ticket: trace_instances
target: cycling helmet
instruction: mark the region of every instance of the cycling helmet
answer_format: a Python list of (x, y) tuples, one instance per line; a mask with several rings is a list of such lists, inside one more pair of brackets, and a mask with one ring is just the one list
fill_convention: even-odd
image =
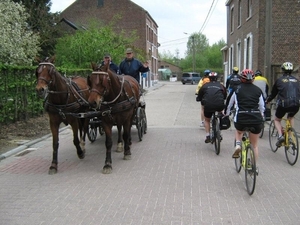
[(217, 81), (217, 77), (218, 79), (217, 74), (216, 72), (211, 72), (210, 74), (209, 72), (209, 77), (210, 81)]
[(262, 74), (260, 70), (258, 70), (255, 72), (255, 76), (262, 76)]
[(238, 73), (239, 72), (239, 68), (237, 67), (233, 67), (233, 71), (232, 69), (233, 73)]
[(290, 74), (293, 70), (293, 64), (289, 62), (284, 62), (281, 67), (282, 70), (288, 72), (290, 72)]
[(207, 69), (207, 70), (204, 71), (204, 76), (210, 76), (208, 75), (212, 72), (211, 71)]
[(252, 70), (248, 69), (244, 69), (241, 73), (241, 81), (245, 83), (252, 83), (252, 82), (255, 78), (255, 76)]

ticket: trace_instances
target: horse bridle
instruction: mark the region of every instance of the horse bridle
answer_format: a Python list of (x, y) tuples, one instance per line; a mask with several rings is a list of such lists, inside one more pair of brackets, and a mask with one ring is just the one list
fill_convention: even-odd
[[(51, 66), (54, 68), (55, 68), (54, 64), (53, 64), (49, 62), (41, 62), (43, 63), (39, 63), (39, 67), (42, 66), (50, 65)], [(49, 80), (49, 81), (42, 77), (38, 77), (38, 80), (43, 80), (48, 85), (52, 83), (53, 79)], [(49, 72), (50, 74), (50, 71)]]
[[(121, 86), (119, 94), (111, 101), (107, 102), (102, 102), (102, 104), (106, 105), (114, 103), (120, 96), (122, 92), (124, 83), (124, 76), (122, 76)], [(107, 72), (97, 71), (93, 71), (92, 74), (97, 75), (104, 75), (106, 76), (108, 81), (110, 81), (110, 80), (109, 76)], [(94, 88), (89, 91), (91, 92), (95, 92), (101, 96), (105, 96), (105, 95), (107, 91), (107, 87), (105, 87), (105, 89), (103, 93), (101, 93), (96, 89), (94, 89)]]

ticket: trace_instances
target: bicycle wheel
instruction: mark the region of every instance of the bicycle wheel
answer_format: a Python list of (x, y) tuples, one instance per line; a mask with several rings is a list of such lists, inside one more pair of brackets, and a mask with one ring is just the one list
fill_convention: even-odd
[(213, 128), (214, 134), (214, 140), (215, 152), (218, 156), (220, 152), (220, 144), (221, 140), (220, 133), (220, 126), (219, 122), (218, 117), (214, 116), (214, 128), (213, 126), (214, 130)]
[[(235, 160), (235, 167), (238, 174), (241, 170), (242, 164), (242, 158), (241, 151), (239, 155), (241, 156), (238, 158), (233, 159)], [(236, 145), (236, 140), (234, 140), (234, 148)]]
[(298, 157), (298, 154), (299, 146), (297, 133), (294, 128), (290, 128), (290, 129), (288, 132), (288, 146), (285, 146), (285, 152), (286, 158), (288, 162), (290, 165), (294, 165), (297, 161)]
[(246, 147), (246, 154), (245, 173), (245, 178), (247, 190), (248, 194), (251, 195), (254, 193), (256, 181), (256, 164), (254, 155), (254, 151), (252, 146), (251, 144)]
[(278, 148), (276, 145), (276, 143), (278, 140), (278, 134), (277, 129), (276, 129), (274, 120), (272, 120), (269, 127), (269, 141), (270, 147), (273, 152), (276, 152)]
[(259, 138), (262, 138), (264, 133), (264, 129), (265, 125), (263, 121), (263, 126), (259, 135)]

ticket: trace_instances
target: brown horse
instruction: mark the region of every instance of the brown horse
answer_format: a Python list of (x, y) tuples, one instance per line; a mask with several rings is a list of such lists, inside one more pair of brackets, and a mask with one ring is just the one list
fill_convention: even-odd
[(105, 164), (103, 168), (103, 173), (108, 174), (112, 172), (112, 161), (111, 157), (112, 139), (112, 127), (116, 124), (119, 131), (123, 128), (124, 154), (124, 159), (127, 160), (131, 159), (131, 153), (130, 149), (131, 141), (131, 127), (139, 102), (140, 95), (139, 94), (139, 84), (133, 77), (126, 75), (119, 75), (108, 69), (108, 64), (99, 68), (92, 62), (93, 73), (88, 77), (88, 85), (91, 87), (88, 101), (91, 107), (92, 108), (98, 110), (101, 114), (101, 119), (103, 128), (106, 135), (106, 139), (105, 143), (106, 147), (106, 155)]
[[(57, 173), (59, 138), (59, 127), (62, 122), (66, 125), (70, 124), (73, 131), (73, 142), (77, 150), (77, 154), (80, 159), (85, 158), (85, 138), (88, 125), (88, 119), (79, 119), (75, 117), (75, 113), (82, 113), (87, 111), (89, 107), (87, 100), (89, 96), (89, 86), (88, 86), (85, 78), (81, 77), (66, 78), (56, 71), (54, 64), (55, 57), (47, 58), (43, 61), (36, 59), (39, 63), (36, 72), (37, 83), (36, 88), (37, 95), (45, 100), (44, 105), (45, 109), (48, 113), (50, 122), (50, 126), (52, 134), (53, 144), (53, 156), (52, 163), (49, 169), (49, 174), (53, 174)], [(78, 130), (80, 133), (80, 141), (78, 135)]]

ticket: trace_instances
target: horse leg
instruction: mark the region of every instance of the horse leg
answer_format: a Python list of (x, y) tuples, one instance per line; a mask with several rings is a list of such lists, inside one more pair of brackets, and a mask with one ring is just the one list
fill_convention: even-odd
[(73, 117), (72, 118), (70, 122), (71, 128), (72, 126), (73, 136), (73, 144), (75, 145), (77, 152), (77, 154), (79, 159), (83, 159), (85, 157), (85, 153), (82, 149), (80, 145), (80, 142), (78, 137), (79, 123), (78, 119)]
[(118, 133), (118, 141), (117, 148), (116, 152), (123, 152), (124, 148), (123, 144), (122, 133), (121, 134), (122, 130), (122, 126), (121, 125), (117, 125)]
[(50, 120), (50, 127), (52, 135), (52, 145), (53, 149), (52, 158), (52, 162), (48, 172), (48, 174), (52, 175), (57, 173), (58, 167), (58, 157), (59, 139), (59, 125), (60, 123), (59, 118), (55, 118), (55, 116), (53, 116), (49, 115)]
[(112, 171), (112, 165), (111, 150), (113, 142), (112, 141), (112, 124), (111, 126), (106, 125), (105, 124), (104, 129), (106, 135), (106, 139), (105, 143), (106, 147), (106, 155), (105, 164), (103, 168), (103, 174), (110, 174)]
[(124, 147), (124, 158), (122, 159), (126, 160), (130, 160), (131, 159), (130, 142), (130, 135), (131, 127), (130, 120), (129, 122), (125, 122), (123, 126), (123, 131), (124, 129), (123, 133)]
[(85, 152), (85, 141), (86, 135), (88, 131), (89, 119), (85, 118), (84, 119), (80, 118), (79, 120), (78, 118), (79, 125), (80, 141), (80, 146), (83, 152)]

